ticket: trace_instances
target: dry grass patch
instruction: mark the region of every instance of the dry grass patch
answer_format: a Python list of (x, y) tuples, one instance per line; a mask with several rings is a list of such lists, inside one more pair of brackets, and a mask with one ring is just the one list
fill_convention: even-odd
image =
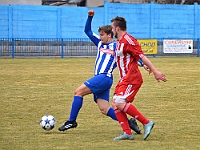
[[(85, 97), (83, 106), (77, 119), (78, 127), (66, 132), (60, 132), (56, 129), (68, 118), (74, 91), (79, 85), (87, 79), (93, 76), (94, 58), (74, 58), (26, 59), (0, 59), (0, 113), (1, 119), (0, 142), (0, 149), (5, 150), (60, 150), (102, 150), (114, 150), (119, 149), (123, 150), (136, 149), (156, 150), (171, 149), (178, 149), (182, 150), (195, 149), (200, 149), (200, 137), (199, 133), (200, 129), (200, 105), (199, 101), (200, 95), (200, 68), (199, 70), (200, 59), (195, 57), (187, 57), (183, 58), (150, 58), (158, 70), (166, 74), (169, 82), (163, 83), (164, 82), (157, 83), (153, 76), (147, 74), (142, 68), (141, 70), (144, 79), (144, 83), (136, 97), (134, 103), (145, 116), (155, 121), (155, 127), (146, 142), (142, 140), (143, 135), (135, 135), (135, 141), (113, 141), (112, 139), (121, 133), (121, 129), (116, 121), (113, 121), (109, 118), (102, 115), (93, 101), (93, 96), (91, 95)], [(47, 113), (53, 115), (57, 121), (55, 129), (51, 131), (45, 131), (40, 127), (39, 122), (40, 118)], [(111, 91), (113, 92), (116, 83), (118, 79), (118, 73), (116, 69), (114, 72), (115, 81)], [(141, 129), (143, 127), (138, 123)]]

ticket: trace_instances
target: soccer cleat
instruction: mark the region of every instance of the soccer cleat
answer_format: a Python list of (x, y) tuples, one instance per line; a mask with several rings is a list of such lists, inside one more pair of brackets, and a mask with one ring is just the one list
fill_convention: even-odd
[(141, 130), (139, 128), (139, 126), (138, 126), (135, 118), (132, 118), (129, 120), (128, 121), (130, 128), (138, 134), (141, 134)]
[(124, 132), (123, 133), (123, 134), (119, 136), (114, 138), (113, 140), (133, 140), (134, 139), (134, 135), (132, 134), (133, 135), (129, 135)]
[(143, 128), (144, 126), (144, 138), (142, 139), (146, 140), (149, 135), (150, 135), (151, 131), (154, 126), (154, 122), (153, 121), (149, 121), (149, 123), (148, 124), (144, 124)]
[(67, 130), (71, 128), (76, 128), (78, 124), (77, 123), (76, 121), (71, 122), (73, 121), (68, 121), (64, 123), (64, 125), (58, 128), (59, 131), (63, 131)]

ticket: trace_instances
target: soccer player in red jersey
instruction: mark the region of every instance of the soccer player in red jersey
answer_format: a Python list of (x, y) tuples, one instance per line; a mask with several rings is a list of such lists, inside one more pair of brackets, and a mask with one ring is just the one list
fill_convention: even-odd
[(112, 105), (115, 111), (116, 116), (123, 130), (123, 134), (119, 136), (114, 138), (114, 140), (133, 140), (134, 136), (130, 129), (128, 123), (127, 114), (135, 118), (143, 124), (144, 130), (144, 135), (143, 139), (146, 140), (150, 133), (154, 125), (153, 121), (147, 119), (131, 102), (133, 102), (134, 98), (137, 93), (143, 82), (142, 76), (138, 67), (137, 60), (141, 59), (145, 65), (149, 68), (149, 73), (153, 73), (155, 78), (158, 82), (162, 81), (166, 82), (167, 80), (164, 74), (158, 71), (151, 62), (144, 54), (139, 44), (135, 38), (126, 32), (126, 20), (122, 17), (116, 17), (111, 20), (112, 26), (112, 30), (114, 35), (117, 39), (118, 45), (117, 43), (116, 58), (117, 64), (120, 76), (120, 79), (115, 89)]

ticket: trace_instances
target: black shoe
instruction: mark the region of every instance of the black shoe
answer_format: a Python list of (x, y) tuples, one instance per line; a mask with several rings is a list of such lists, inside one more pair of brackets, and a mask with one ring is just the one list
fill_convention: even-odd
[(139, 126), (138, 126), (135, 118), (132, 118), (129, 120), (128, 121), (130, 128), (138, 134), (141, 134), (141, 130), (139, 128)]
[(77, 123), (76, 121), (68, 121), (64, 123), (64, 125), (58, 128), (59, 131), (63, 131), (67, 130), (71, 128), (76, 128), (78, 124)]

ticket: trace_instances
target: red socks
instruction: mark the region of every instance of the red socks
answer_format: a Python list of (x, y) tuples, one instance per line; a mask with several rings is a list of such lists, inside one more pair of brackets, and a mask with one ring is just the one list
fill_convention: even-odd
[(130, 127), (128, 123), (128, 121), (126, 113), (119, 110), (120, 109), (115, 109), (115, 114), (118, 120), (118, 121), (120, 124), (123, 130), (126, 134), (132, 135), (132, 133)]
[(123, 111), (118, 110), (120, 109), (115, 109), (115, 114), (122, 128), (125, 133), (131, 135), (132, 133), (130, 127), (128, 123), (128, 119), (126, 113), (140, 121), (143, 125), (146, 124), (150, 123), (149, 122), (149, 120), (144, 117), (137, 109), (136, 107), (129, 103), (128, 103), (124, 106)]
[(143, 125), (149, 123), (149, 120), (144, 117), (137, 109), (136, 107), (129, 103), (128, 103), (124, 106), (123, 111), (124, 112), (135, 118), (140, 121)]

